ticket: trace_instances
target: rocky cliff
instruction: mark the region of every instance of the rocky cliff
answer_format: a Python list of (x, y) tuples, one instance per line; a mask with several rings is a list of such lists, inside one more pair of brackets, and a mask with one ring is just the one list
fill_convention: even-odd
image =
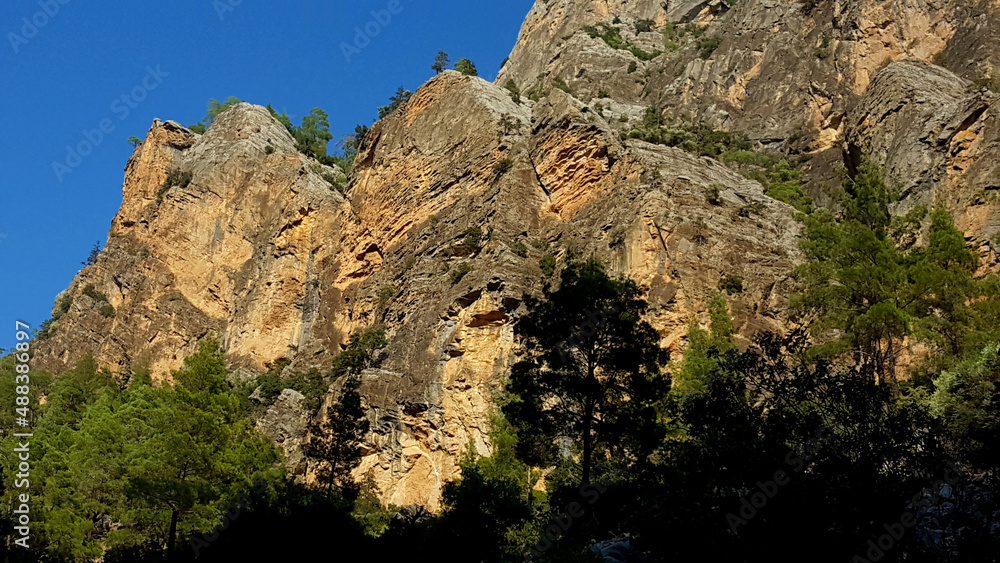
[[(264, 108), (243, 103), (222, 114), (202, 136), (171, 122), (156, 121), (126, 166), (122, 208), (113, 221), (106, 248), (57, 300), (54, 325), (39, 346), (37, 366), (61, 371), (88, 351), (122, 378), (145, 364), (163, 381), (209, 332), (219, 335), (238, 378), (255, 378), (270, 363), (288, 359), (289, 370), (327, 366), (353, 332), (381, 324), (390, 338), (379, 369), (366, 371), (362, 390), (373, 423), (358, 476), (372, 470), (387, 502), (438, 507), (441, 486), (458, 474), (457, 461), (468, 445), (489, 454), (488, 418), (504, 375), (517, 352), (512, 330), (525, 294), (537, 294), (548, 280), (539, 259), (550, 254), (560, 267), (573, 258), (592, 256), (639, 283), (651, 305), (649, 318), (666, 348), (681, 351), (690, 321), (698, 321), (724, 275), (742, 277), (744, 290), (729, 303), (741, 336), (780, 326), (801, 231), (789, 206), (766, 197), (761, 186), (711, 158), (636, 140), (623, 141), (620, 132), (641, 119), (647, 106), (659, 107), (668, 119), (685, 119), (747, 134), (763, 147), (801, 155), (815, 182), (833, 177), (832, 163), (854, 164), (865, 153), (885, 164), (892, 180), (907, 185), (907, 206), (939, 200), (963, 211), (963, 226), (987, 253), (999, 225), (991, 193), (998, 189), (996, 95), (973, 88), (967, 79), (992, 71), (997, 21), (984, 15), (996, 5), (916, 2), (778, 3), (762, 0), (686, 2), (554, 0), (536, 3), (496, 84), (448, 70), (425, 84), (397, 111), (371, 128), (358, 153), (345, 200), (325, 179), (342, 174), (296, 152), (291, 136)], [(284, 448), (295, 474), (305, 475), (303, 401), (287, 391), (261, 419), (261, 427)], [(590, 35), (614, 25), (629, 51)], [(478, 245), (461, 244), (474, 227), (482, 232)], [(526, 94), (518, 100), (503, 87), (511, 82)], [(720, 36), (714, 51), (700, 38)], [(645, 61), (655, 49), (667, 52)], [(557, 76), (566, 88), (551, 87)]]

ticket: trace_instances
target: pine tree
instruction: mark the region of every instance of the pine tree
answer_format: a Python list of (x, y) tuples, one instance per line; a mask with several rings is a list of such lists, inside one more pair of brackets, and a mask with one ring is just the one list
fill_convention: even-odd
[(357, 491), (350, 472), (359, 465), (361, 460), (361, 446), (370, 427), (360, 393), (362, 371), (376, 363), (376, 353), (387, 344), (382, 330), (372, 330), (359, 334), (352, 335), (350, 346), (335, 359), (331, 375), (335, 380), (344, 379), (343, 385), (337, 399), (329, 408), (322, 422), (310, 424), (310, 440), (306, 449), (307, 455), (319, 463), (316, 471), (319, 482), (325, 484), (328, 494), (336, 487), (344, 496), (353, 495)]
[(378, 117), (380, 121), (394, 112), (403, 104), (409, 100), (413, 93), (399, 86), (395, 95), (390, 98), (390, 105), (379, 107)]
[(599, 448), (623, 463), (642, 463), (663, 437), (654, 406), (669, 391), (669, 382), (659, 369), (667, 360), (667, 352), (659, 347), (659, 334), (641, 318), (647, 307), (635, 282), (626, 278), (612, 279), (594, 258), (586, 262), (572, 264), (563, 271), (560, 288), (555, 291), (544, 289), (544, 300), (526, 298), (528, 313), (518, 321), (515, 332), (527, 349), (527, 358), (513, 366), (508, 390), (512, 397), (502, 410), (520, 436), (535, 436), (550, 443), (560, 437), (568, 438), (581, 448), (582, 483), (590, 483), (594, 454)]
[(478, 76), (478, 72), (474, 64), (468, 59), (462, 57), (455, 65), (454, 69), (460, 72), (465, 75), (474, 76)]
[(448, 54), (442, 51), (439, 51), (436, 56), (434, 62), (431, 67), (438, 74), (442, 73), (449, 63), (449, 58)]
[(945, 209), (933, 210), (927, 232), (928, 245), (917, 245), (927, 211), (918, 207), (903, 217), (892, 218), (888, 208), (898, 195), (884, 183), (881, 169), (866, 160), (848, 183), (840, 217), (822, 208), (806, 218), (807, 237), (802, 244), (809, 261), (794, 272), (805, 290), (793, 298), (793, 306), (808, 320), (812, 335), (823, 343), (815, 351), (822, 356), (851, 354), (856, 365), (880, 382), (894, 379), (905, 338), (922, 340), (950, 357), (960, 357), (970, 350), (970, 345), (997, 331), (983, 321), (997, 318), (997, 294), (990, 282), (978, 282), (973, 278), (979, 262)]

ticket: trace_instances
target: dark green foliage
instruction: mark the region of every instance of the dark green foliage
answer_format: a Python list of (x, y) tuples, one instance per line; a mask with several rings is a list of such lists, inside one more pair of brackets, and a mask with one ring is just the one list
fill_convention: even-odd
[(919, 207), (904, 217), (892, 218), (888, 207), (898, 196), (884, 183), (879, 167), (866, 161), (847, 182), (840, 218), (821, 208), (806, 219), (807, 237), (802, 245), (810, 261), (796, 270), (796, 276), (807, 289), (792, 301), (799, 310), (817, 316), (810, 327), (815, 335), (824, 339), (821, 351), (829, 354), (852, 353), (861, 370), (882, 381), (894, 378), (904, 337), (920, 340), (938, 352), (931, 358), (960, 358), (996, 336), (997, 294), (992, 279), (977, 281), (973, 276), (978, 267), (978, 256), (966, 246), (963, 235), (955, 227), (949, 214), (941, 208), (931, 212), (926, 247), (915, 244), (927, 211)]
[(615, 27), (604, 24), (600, 24), (597, 26), (588, 26), (584, 27), (584, 31), (592, 38), (600, 38), (610, 47), (617, 49), (622, 49), (626, 48), (626, 43), (620, 34), (620, 28)]
[[(71, 560), (88, 560), (99, 556), (104, 548), (132, 549), (155, 544), (159, 551), (176, 549), (177, 543), (189, 532), (209, 529), (220, 521), (222, 504), (254, 478), (274, 479), (272, 464), (278, 460), (272, 445), (254, 431), (249, 421), (242, 418), (241, 403), (228, 387), (225, 364), (219, 344), (208, 338), (199, 345), (199, 351), (185, 360), (185, 367), (172, 375), (178, 385), (155, 388), (141, 383), (123, 390), (107, 370), (101, 370), (91, 356), (85, 356), (74, 370), (62, 374), (48, 386), (45, 405), (39, 407), (35, 424), (36, 438), (32, 445), (32, 497), (41, 501), (32, 508), (38, 511), (33, 546), (43, 545), (53, 557)], [(3, 447), (15, 447), (7, 438)], [(5, 475), (10, 468), (5, 457)]]
[(481, 228), (477, 227), (471, 227), (465, 231), (462, 242), (452, 251), (452, 256), (471, 256), (478, 252), (481, 248), (482, 239), (483, 233)]
[(929, 401), (932, 413), (942, 420), (953, 442), (959, 449), (965, 461), (982, 470), (996, 472), (1000, 467), (1000, 344), (993, 343), (986, 346), (976, 355), (941, 374), (933, 381), (935, 390)]
[(598, 91), (597, 97), (602, 99), (606, 98), (610, 98), (610, 94), (605, 90), (604, 91), (603, 89)]
[(56, 320), (63, 315), (69, 312), (73, 302), (73, 298), (71, 293), (68, 292), (60, 298), (57, 302), (56, 312), (53, 319)]
[(135, 136), (130, 136), (127, 141), (133, 148), (137, 148), (138, 147), (142, 144), (142, 140)]
[(663, 51), (656, 50), (648, 52), (634, 45), (630, 45), (626, 48), (636, 57), (641, 60), (646, 61), (652, 60), (661, 55)]
[(520, 133), (521, 127), (521, 123), (519, 119), (509, 114), (503, 114), (498, 122), (499, 127), (498, 132), (501, 135), (508, 135), (512, 133)]
[(335, 486), (344, 494), (355, 486), (350, 472), (361, 463), (361, 445), (370, 425), (361, 402), (359, 390), (361, 384), (360, 371), (351, 370), (348, 374), (337, 399), (328, 410), (322, 423), (313, 424), (310, 429), (311, 437), (306, 450), (307, 455), (322, 464), (313, 471), (320, 483), (325, 484), (327, 493), (332, 492)]
[(653, 31), (655, 24), (654, 20), (646, 19), (642, 19), (637, 21), (635, 25), (635, 29), (636, 33), (640, 33), (649, 32)]
[(295, 128), (287, 114), (287, 113), (278, 114), (278, 113), (269, 103), (266, 108), (271, 116), (285, 127), (288, 132), (294, 137), (294, 132)]
[(115, 315), (115, 310), (113, 306), (109, 304), (104, 304), (99, 310), (101, 315), (106, 318), (113, 318)]
[(478, 72), (474, 64), (470, 60), (465, 58), (461, 58), (455, 65), (454, 69), (459, 72), (465, 75), (470, 76), (478, 76)]
[(707, 202), (711, 205), (716, 206), (721, 205), (722, 202), (720, 198), (720, 189), (722, 186), (718, 184), (711, 184), (705, 191), (705, 197)]
[(265, 154), (269, 155), (274, 153), (275, 152), (275, 148), (271, 145), (267, 145), (265, 148)]
[(694, 22), (690, 22), (685, 25), (683, 29), (682, 34), (688, 34), (692, 35), (696, 39), (701, 38), (706, 31), (706, 27), (704, 27)]
[(296, 141), (296, 149), (308, 156), (320, 159), (327, 156), (327, 144), (333, 137), (329, 130), (329, 122), (327, 113), (319, 108), (313, 108), (307, 116), (303, 117), (301, 127), (295, 128), (293, 134)]
[(721, 35), (716, 34), (709, 36), (705, 36), (699, 37), (696, 41), (696, 46), (700, 51), (700, 57), (703, 59), (708, 59), (721, 44), (723, 39)]
[(801, 187), (802, 173), (794, 169), (785, 160), (781, 160), (771, 168), (766, 186), (766, 195), (774, 199), (787, 203), (801, 213), (809, 213), (812, 209), (812, 199), (803, 192)]
[(802, 173), (791, 166), (784, 158), (774, 155), (746, 150), (731, 150), (719, 155), (720, 160), (737, 169), (740, 173), (748, 178), (758, 181), (764, 187), (766, 195), (780, 201), (787, 203), (802, 213), (810, 213), (812, 209), (812, 199), (802, 191)]
[(647, 52), (638, 47), (627, 42), (623, 39), (620, 33), (620, 28), (603, 24), (596, 26), (586, 26), (582, 29), (592, 38), (601, 38), (610, 48), (617, 49), (628, 50), (635, 56), (641, 60), (648, 61), (662, 54), (660, 51)]
[(542, 272), (545, 277), (550, 277), (555, 273), (556, 265), (556, 260), (554, 256), (550, 254), (546, 254), (540, 258), (539, 262), (539, 266)]
[(520, 103), (521, 99), (521, 94), (520, 90), (512, 78), (505, 83), (504, 88), (507, 89), (512, 99), (516, 103)]
[(556, 88), (572, 95), (572, 91), (568, 85), (561, 76), (556, 75), (552, 80), (553, 86)]
[(461, 464), (462, 476), (446, 485), (442, 493), (442, 503), (446, 509), (437, 525), (438, 533), (446, 537), (449, 545), (461, 553), (476, 553), (479, 561), (516, 561), (519, 554), (518, 546), (509, 539), (508, 530), (529, 517), (531, 513), (524, 499), (524, 487), (516, 477), (496, 473), (483, 466), (485, 462), (493, 461), (493, 458), (483, 458), (478, 464), (470, 454)]
[(315, 414), (330, 387), (330, 376), (321, 372), (315, 368), (304, 371), (293, 371), (285, 375), (285, 368), (291, 363), (286, 359), (267, 365), (268, 371), (249, 384), (243, 391), (244, 396), (248, 396), (256, 391), (264, 408), (273, 405), (284, 389), (290, 389), (301, 393), (306, 399), (305, 403), (308, 410), (311, 414)]
[(435, 57), (435, 60), (431, 67), (437, 75), (444, 71), (449, 63), (449, 58), (448, 54), (440, 50)]
[(102, 293), (96, 290), (96, 288), (93, 284), (89, 284), (80, 292), (97, 302), (107, 302), (108, 300), (106, 296)]
[(630, 74), (636, 71), (638, 67), (638, 64), (634, 61), (630, 61), (627, 71)]
[(718, 286), (720, 291), (723, 291), (730, 295), (739, 294), (743, 292), (743, 282), (742, 278), (738, 276), (727, 275), (721, 278)]
[(240, 99), (230, 95), (225, 101), (221, 103), (214, 99), (212, 99), (208, 102), (207, 115), (203, 120), (206, 126), (210, 126), (214, 119), (230, 108), (242, 102)]
[(100, 254), (101, 250), (101, 246), (100, 241), (97, 241), (90, 251), (87, 258), (83, 263), (82, 261), (80, 265), (87, 266), (95, 264)]
[(157, 192), (157, 202), (161, 203), (166, 193), (173, 187), (186, 188), (192, 180), (193, 176), (192, 171), (185, 172), (178, 169), (174, 169), (169, 171), (166, 179)]
[[(713, 352), (715, 362), (700, 392), (666, 404), (666, 418), (685, 422), (664, 448), (665, 462), (643, 493), (632, 493), (649, 500), (629, 504), (619, 514), (648, 533), (646, 547), (654, 552), (710, 560), (750, 560), (764, 557), (779, 545), (784, 549), (813, 554), (821, 561), (845, 561), (865, 552), (867, 540), (884, 532), (881, 523), (898, 522), (907, 500), (943, 474), (942, 451), (925, 408), (908, 399), (896, 397), (888, 386), (877, 386), (865, 375), (823, 363), (812, 365), (801, 360), (810, 346), (803, 332), (797, 331), (786, 336), (760, 335), (748, 351)], [(742, 500), (761, 490), (756, 483), (771, 481), (780, 469), (789, 481), (776, 487), (761, 508), (741, 512)], [(911, 531), (893, 554), (896, 558), (920, 548)], [(641, 504), (637, 517), (626, 514)], [(698, 537), (697, 548), (684, 539)]]
[(543, 81), (540, 79), (526, 94), (529, 99), (536, 102), (549, 95), (549, 91), (545, 89)]
[(321, 463), (315, 470), (318, 480), (325, 485), (328, 494), (336, 488), (349, 498), (356, 498), (359, 492), (349, 473), (361, 462), (361, 445), (370, 425), (363, 409), (360, 392), (362, 370), (378, 365), (377, 353), (386, 345), (384, 330), (372, 330), (366, 332), (353, 334), (348, 348), (335, 358), (330, 377), (341, 386), (338, 397), (320, 421), (310, 426), (311, 437), (306, 450), (307, 455)]
[(343, 195), (346, 193), (347, 189), (340, 179), (340, 178), (335, 176), (331, 174), (323, 174), (322, 177), (329, 185), (331, 189), (336, 191)]
[(448, 272), (451, 280), (452, 285), (459, 283), (467, 274), (474, 270), (474, 267), (468, 262), (462, 262), (453, 269)]
[[(518, 321), (514, 331), (528, 351), (524, 359), (513, 367), (508, 388), (512, 399), (503, 406), (504, 415), (510, 420), (519, 436), (531, 436), (538, 448), (548, 442), (550, 449), (556, 436), (564, 436), (582, 449), (580, 482), (590, 482), (596, 452), (606, 453), (625, 463), (644, 464), (661, 436), (653, 408), (670, 386), (659, 371), (667, 356), (659, 346), (657, 332), (640, 317), (647, 308), (635, 283), (630, 280), (609, 278), (599, 263), (593, 260), (571, 264), (562, 272), (560, 289), (553, 291), (546, 285), (543, 301), (526, 295), (527, 314)], [(536, 463), (540, 464), (553, 453), (549, 448), (547, 454), (538, 453)]]
[(410, 99), (412, 92), (401, 87), (399, 87), (396, 93), (390, 99), (390, 104), (387, 106), (380, 107), (378, 111), (378, 119), (380, 120), (389, 116)]
[(513, 168), (513, 161), (508, 158), (504, 158), (497, 162), (493, 167), (493, 172), (494, 176), (498, 178), (503, 176)]
[(386, 305), (395, 298), (398, 293), (397, 287), (387, 286), (378, 290), (377, 295), (377, 303), (379, 308), (385, 308)]
[(750, 149), (751, 143), (741, 135), (712, 129), (701, 125), (677, 124), (667, 126), (661, 113), (655, 108), (649, 107), (643, 125), (624, 134), (625, 138), (639, 139), (647, 142), (675, 147), (704, 156), (717, 157), (727, 151)]
[(367, 125), (357, 125), (354, 132), (346, 136), (337, 143), (343, 150), (343, 156), (338, 155), (334, 155), (332, 159), (335, 165), (339, 167), (344, 173), (349, 175), (353, 166), (354, 161), (364, 139), (370, 129)]
[(241, 103), (241, 100), (233, 96), (229, 96), (225, 101), (221, 103), (214, 98), (209, 101), (207, 105), (207, 115), (198, 123), (189, 127), (189, 129), (199, 134), (203, 134), (209, 126), (213, 123), (217, 116), (221, 114), (233, 106)]
[(829, 37), (824, 35), (822, 38), (820, 46), (816, 50), (814, 54), (819, 59), (827, 59), (830, 55), (829, 47), (830, 45), (830, 41)]
[(524, 243), (520, 241), (516, 241), (510, 245), (511, 251), (516, 255), (522, 258), (526, 258), (528, 254), (528, 250)]
[(732, 320), (730, 316), (726, 299), (721, 295), (717, 295), (709, 302), (709, 313), (710, 323), (708, 332), (701, 328), (696, 320), (692, 320), (689, 327), (687, 339), (687, 346), (684, 351), (683, 361), (674, 371), (674, 390), (683, 396), (704, 391), (707, 379), (718, 363), (718, 356), (734, 347)]
[(673, 43), (679, 40), (684, 36), (685, 30), (684, 28), (679, 26), (673, 22), (668, 22), (663, 31), (663, 38), (665, 43)]
[(991, 91), (1000, 93), (1000, 73), (995, 75), (987, 75), (980, 79), (973, 81), (973, 85), (978, 88), (985, 88), (991, 90)]

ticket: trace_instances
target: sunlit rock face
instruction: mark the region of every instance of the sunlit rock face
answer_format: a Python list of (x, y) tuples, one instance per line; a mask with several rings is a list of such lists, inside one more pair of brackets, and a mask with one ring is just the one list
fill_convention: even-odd
[[(761, 148), (784, 150), (803, 162), (811, 191), (822, 201), (821, 181), (835, 182), (834, 164), (852, 167), (869, 154), (906, 190), (899, 212), (921, 203), (945, 203), (992, 268), (998, 181), (996, 96), (970, 82), (994, 70), (998, 19), (983, 16), (997, 4), (882, 1), (821, 2), (807, 15), (801, 3), (758, 0), (687, 2), (553, 0), (534, 3), (509, 60), (494, 83), (448, 70), (427, 82), (397, 112), (373, 126), (359, 149), (346, 198), (327, 182), (344, 175), (296, 152), (293, 139), (265, 108), (243, 103), (222, 114), (202, 136), (172, 122), (155, 121), (126, 166), (121, 206), (97, 262), (82, 269), (56, 304), (54, 326), (38, 344), (37, 367), (60, 372), (88, 352), (124, 380), (138, 366), (149, 366), (156, 381), (166, 382), (203, 337), (213, 333), (223, 342), (235, 379), (257, 378), (273, 362), (289, 360), (288, 370), (327, 368), (354, 332), (384, 326), (389, 342), (377, 367), (364, 372), (362, 391), (372, 424), (357, 477), (372, 472), (386, 502), (439, 509), (442, 486), (459, 474), (458, 461), (467, 448), (489, 455), (489, 419), (505, 375), (518, 353), (512, 324), (524, 313), (524, 294), (538, 295), (547, 281), (538, 261), (551, 254), (560, 268), (573, 259), (595, 256), (612, 272), (635, 279), (650, 304), (648, 320), (659, 331), (662, 344), (679, 358), (691, 321), (704, 323), (706, 306), (727, 274), (743, 279), (743, 292), (728, 297), (739, 339), (782, 327), (802, 230), (789, 206), (766, 197), (763, 188), (715, 160), (622, 137), (654, 105), (670, 120), (690, 120), (747, 135)], [(302, 397), (288, 390), (259, 419), (257, 426), (280, 446), (298, 480), (315, 479), (303, 454), (309, 414)], [(622, 40), (644, 52), (668, 51), (647, 61), (589, 34), (584, 27), (617, 25)], [(481, 233), (479, 248), (461, 244), (474, 227)], [(523, 93), (516, 101), (504, 87), (511, 83)]]

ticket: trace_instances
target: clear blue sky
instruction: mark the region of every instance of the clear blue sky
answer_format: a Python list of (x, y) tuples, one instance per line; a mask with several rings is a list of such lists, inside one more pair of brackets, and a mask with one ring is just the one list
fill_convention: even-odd
[[(55, 295), (67, 286), (96, 241), (104, 243), (112, 219), (120, 205), (124, 166), (131, 152), (127, 137), (143, 137), (154, 117), (192, 125), (204, 116), (208, 99), (232, 96), (288, 112), (295, 124), (315, 106), (327, 110), (335, 139), (352, 131), (357, 123), (371, 124), (399, 85), (414, 90), (434, 74), (430, 67), (438, 50), (448, 51), (453, 62), (462, 57), (473, 59), (481, 76), (491, 81), (511, 49), (533, 0), (507, 0), (499, 2), (376, 0), (354, 2), (309, 0), (158, 0), (138, 2), (88, 2), (81, 0), (4, 0), (0, 5), (0, 49), (2, 129), (0, 136), (0, 262), (0, 347), (12, 346), (15, 319), (36, 326), (49, 317)], [(357, 26), (378, 32), (348, 62), (341, 43), (355, 43)], [(67, 146), (87, 148), (87, 141), (94, 145), (91, 155), (68, 158)], [(381, 13), (385, 26), (373, 23), (372, 10)], [(135, 91), (139, 100), (120, 100)], [(148, 67), (158, 74), (147, 79)]]

